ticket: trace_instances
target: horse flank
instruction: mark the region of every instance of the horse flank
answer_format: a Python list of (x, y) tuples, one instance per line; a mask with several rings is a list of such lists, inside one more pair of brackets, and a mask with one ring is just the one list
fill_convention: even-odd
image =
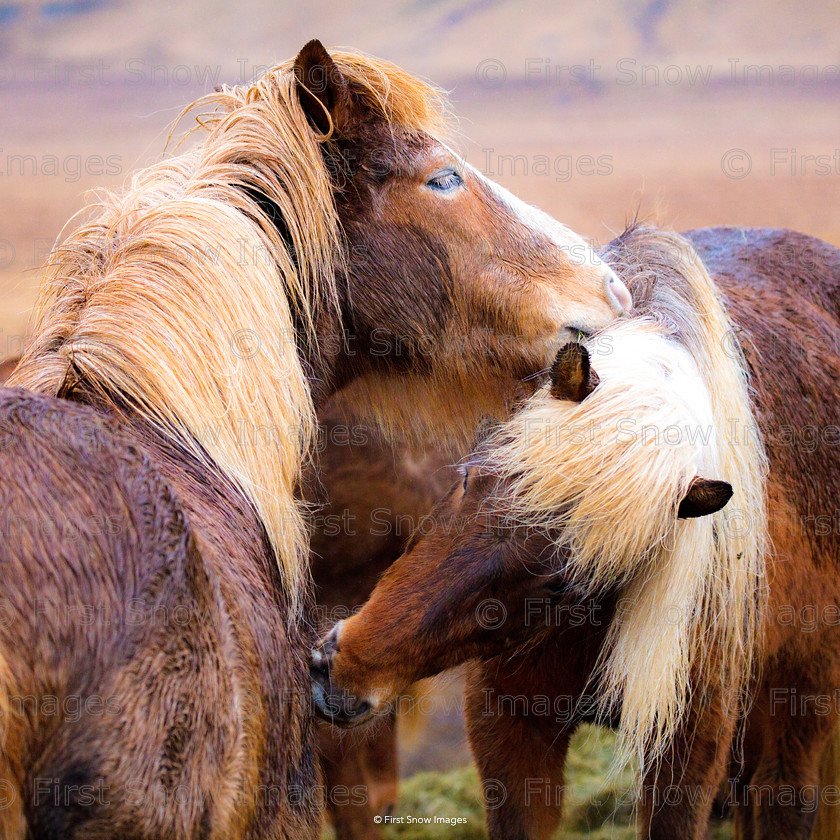
[[(485, 443), (487, 466), (499, 475), (501, 491), (493, 506), (519, 524), (543, 527), (558, 533), (558, 546), (570, 554), (568, 574), (584, 595), (619, 587), (621, 608), (617, 610), (597, 676), (605, 710), (621, 707), (622, 762), (636, 758), (643, 768), (660, 756), (688, 708), (692, 685), (712, 685), (740, 703), (754, 664), (765, 597), (763, 556), (768, 544), (765, 495), (766, 457), (752, 415), (743, 359), (721, 299), (701, 261), (685, 238), (665, 231), (650, 231), (635, 264), (616, 267), (634, 294), (637, 317), (588, 340), (592, 364), (602, 381), (582, 403), (556, 400), (545, 389)], [(710, 517), (677, 521), (677, 506), (695, 475), (729, 481), (735, 494), (727, 507)]]
[[(296, 346), (298, 339), (315, 345), (314, 322), (320, 307), (336, 307), (336, 273), (343, 267), (343, 245), (328, 171), (318, 144), (325, 139), (311, 128), (298, 102), (291, 60), (249, 86), (227, 87), (195, 103), (183, 113), (207, 106), (189, 135), (202, 135), (198, 145), (136, 174), (124, 194), (103, 193), (89, 208), (89, 219), (56, 248), (47, 261), (36, 307), (34, 339), (9, 383), (50, 395), (70, 396), (82, 384), (89, 394), (116, 406), (126, 403), (167, 435), (234, 481), (254, 505), (269, 535), (294, 606), (299, 606), (304, 588), (307, 551), (306, 523), (293, 493), (316, 426), (310, 391)], [(343, 51), (332, 55), (354, 92), (390, 123), (437, 135), (445, 128), (445, 104), (441, 94), (388, 63)]]

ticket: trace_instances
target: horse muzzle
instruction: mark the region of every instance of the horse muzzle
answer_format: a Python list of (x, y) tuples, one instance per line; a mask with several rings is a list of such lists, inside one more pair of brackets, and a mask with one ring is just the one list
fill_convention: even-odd
[(345, 729), (354, 727), (367, 722), (375, 715), (376, 711), (372, 703), (356, 696), (345, 689), (338, 688), (332, 681), (333, 660), (338, 651), (338, 634), (339, 622), (310, 654), (310, 674), (312, 689), (313, 706), (316, 714), (331, 724)]

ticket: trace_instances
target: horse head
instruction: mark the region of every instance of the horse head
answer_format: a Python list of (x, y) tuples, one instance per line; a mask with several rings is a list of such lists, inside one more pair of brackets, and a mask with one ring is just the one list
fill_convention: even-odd
[(479, 414), (524, 383), (549, 364), (559, 346), (573, 336), (594, 332), (633, 307), (630, 293), (615, 273), (578, 234), (523, 202), (470, 166), (445, 141), (438, 93), (391, 65), (344, 53), (329, 53), (315, 40), (305, 46), (292, 64), (299, 100), (330, 175), (335, 206), (345, 241), (345, 260), (336, 282), (347, 353), (336, 359), (333, 374), (338, 385), (360, 378), (359, 391), (369, 404), (399, 413), (408, 402), (416, 415), (428, 404), (437, 429), (446, 425), (444, 403), (457, 413), (476, 403)]

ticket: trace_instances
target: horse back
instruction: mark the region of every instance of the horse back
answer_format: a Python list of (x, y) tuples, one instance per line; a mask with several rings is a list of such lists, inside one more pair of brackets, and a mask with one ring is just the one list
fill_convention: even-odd
[[(771, 655), (764, 679), (786, 686), (796, 673), (804, 680), (824, 679), (827, 690), (840, 679), (840, 668), (834, 655), (840, 598), (840, 507), (840, 308), (840, 250), (820, 240), (789, 231), (712, 228), (687, 233), (723, 293), (748, 368), (756, 421), (768, 456), (768, 521), (772, 550), (766, 561), (770, 597), (765, 625), (767, 652)], [(749, 430), (733, 430), (732, 434), (749, 434)]]
[[(833, 522), (808, 519), (812, 516), (831, 516), (833, 521), (840, 492), (840, 420), (837, 410), (840, 400), (840, 250), (824, 242), (792, 231), (712, 228), (687, 233), (722, 292), (749, 372), (757, 424), (765, 445), (770, 466), (770, 493), (806, 518), (801, 521), (801, 539), (818, 547), (818, 553), (833, 564), (839, 560), (840, 532)], [(733, 434), (747, 434), (749, 430), (732, 430)]]
[(840, 250), (817, 238), (786, 229), (723, 227), (688, 230), (683, 235), (690, 240), (712, 275), (727, 293), (732, 288), (749, 288), (756, 294), (805, 302), (840, 321)]

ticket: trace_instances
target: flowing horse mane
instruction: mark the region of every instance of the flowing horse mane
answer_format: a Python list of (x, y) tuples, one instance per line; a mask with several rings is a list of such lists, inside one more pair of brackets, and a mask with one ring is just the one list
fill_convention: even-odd
[[(744, 360), (717, 289), (690, 243), (673, 232), (633, 227), (612, 244), (606, 256), (634, 293), (637, 318), (620, 323), (586, 342), (601, 383), (580, 403), (558, 400), (543, 388), (518, 416), (495, 432), (483, 447), (487, 466), (502, 479), (494, 508), (517, 523), (549, 529), (570, 558), (564, 573), (585, 598), (606, 591), (617, 592), (619, 603), (596, 676), (604, 710), (620, 707), (621, 760), (637, 759), (642, 769), (655, 763), (677, 730), (695, 690), (719, 689), (733, 711), (745, 702), (760, 636), (764, 599), (764, 554), (768, 544), (765, 495), (766, 459), (751, 410)], [(710, 517), (677, 520), (678, 505), (695, 476), (728, 480), (735, 492), (729, 505)]]
[[(207, 110), (188, 134), (198, 144), (137, 174), (122, 194), (104, 193), (89, 209), (89, 219), (53, 251), (45, 267), (36, 308), (33, 340), (10, 383), (52, 395), (69, 395), (78, 382), (107, 402), (130, 406), (162, 432), (234, 482), (255, 507), (276, 553), (295, 616), (304, 590), (307, 536), (304, 516), (294, 493), (302, 463), (309, 453), (315, 422), (310, 392), (295, 343), (300, 334), (315, 347), (314, 320), (318, 306), (336, 306), (336, 273), (344, 263), (343, 243), (328, 171), (319, 147), (324, 138), (311, 128), (298, 101), (292, 62), (288, 60), (251, 85), (223, 88), (187, 107), (179, 118), (199, 107)], [(331, 54), (354, 94), (391, 125), (438, 135), (445, 127), (445, 103), (442, 94), (391, 65), (352, 52)], [(247, 439), (254, 432), (271, 437), (260, 446)]]

